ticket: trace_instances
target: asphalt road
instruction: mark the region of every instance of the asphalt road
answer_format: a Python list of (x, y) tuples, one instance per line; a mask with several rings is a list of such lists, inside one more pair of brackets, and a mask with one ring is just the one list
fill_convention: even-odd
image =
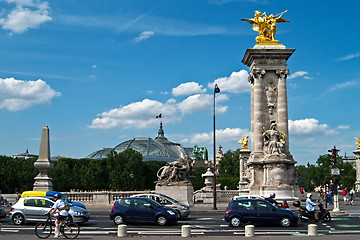
[[(139, 236), (154, 237), (162, 237), (171, 236), (172, 238), (181, 236), (181, 225), (191, 225), (191, 230), (192, 236), (199, 237), (224, 237), (228, 238), (244, 236), (245, 227), (231, 228), (223, 219), (225, 206), (218, 207), (219, 210), (211, 210), (211, 206), (203, 207), (194, 207), (189, 219), (179, 221), (177, 225), (159, 227), (155, 225), (128, 225), (127, 228), (129, 237)], [(337, 216), (332, 215), (332, 221), (328, 223), (317, 222), (319, 236), (330, 236), (349, 235), (356, 236), (360, 234), (360, 210), (358, 206), (344, 206), (340, 205), (340, 209), (344, 209), (346, 211)], [(115, 237), (117, 233), (117, 226), (110, 220), (109, 215), (111, 206), (103, 207), (89, 207), (88, 209), (91, 215), (90, 222), (81, 225), (80, 239), (102, 239)], [(35, 224), (27, 224), (20, 226), (14, 226), (8, 217), (0, 220), (1, 224), (0, 239), (33, 239), (37, 239), (34, 232)], [(294, 227), (284, 228), (276, 226), (255, 226), (255, 233), (256, 237), (267, 236), (265, 237), (274, 236), (280, 237), (285, 236), (292, 236), (303, 237), (307, 236), (308, 223), (300, 223)]]

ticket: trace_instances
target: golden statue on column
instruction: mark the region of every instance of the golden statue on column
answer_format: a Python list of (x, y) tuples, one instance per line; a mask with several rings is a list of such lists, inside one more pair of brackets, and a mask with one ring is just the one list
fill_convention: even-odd
[(282, 18), (282, 15), (287, 12), (287, 10), (283, 12), (274, 16), (273, 14), (267, 16), (266, 12), (262, 13), (259, 11), (255, 11), (255, 15), (254, 18), (248, 19), (244, 18), (240, 20), (246, 21), (251, 24), (253, 25), (253, 30), (259, 32), (259, 36), (256, 37), (256, 41), (261, 45), (272, 45), (280, 43), (279, 42), (279, 41), (274, 39), (277, 29), (277, 23), (284, 22), (291, 22)]

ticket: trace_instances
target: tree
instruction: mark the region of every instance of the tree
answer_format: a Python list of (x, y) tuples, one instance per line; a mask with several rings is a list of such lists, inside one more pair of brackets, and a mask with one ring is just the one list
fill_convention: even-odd
[(223, 158), (220, 162), (219, 177), (217, 178), (217, 182), (220, 183), (223, 189), (226, 185), (228, 189), (236, 189), (238, 188), (239, 176), (239, 149), (235, 150), (237, 151), (233, 151), (229, 150), (225, 153)]

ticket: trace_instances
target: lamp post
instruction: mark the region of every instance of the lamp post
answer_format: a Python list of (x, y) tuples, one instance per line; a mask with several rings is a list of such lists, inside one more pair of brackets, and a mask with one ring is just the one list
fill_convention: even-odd
[(215, 99), (216, 93), (220, 93), (220, 89), (217, 84), (215, 84), (214, 91), (214, 99), (213, 97), (214, 102), (213, 107), (214, 105), (213, 114), (213, 156), (214, 160), (213, 169), (214, 174), (213, 189), (213, 210), (217, 210), (216, 203), (216, 141), (215, 143), (216, 136), (215, 129), (216, 131), (215, 124)]

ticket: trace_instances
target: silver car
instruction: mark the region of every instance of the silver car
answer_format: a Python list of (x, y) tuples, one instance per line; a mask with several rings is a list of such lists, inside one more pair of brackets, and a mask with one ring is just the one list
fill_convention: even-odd
[[(21, 198), (16, 202), (12, 205), (11, 210), (9, 214), (10, 218), (15, 225), (20, 225), (26, 222), (33, 222), (46, 221), (47, 217), (46, 218), (45, 213), (51, 209), (55, 202), (52, 197), (28, 197), (24, 198)], [(69, 215), (74, 222), (80, 223), (87, 222), (91, 216), (88, 211), (82, 208), (70, 205)]]
[(174, 199), (170, 197), (163, 194), (153, 193), (147, 193), (143, 194), (139, 194), (129, 196), (131, 197), (142, 197), (149, 198), (167, 207), (168, 207), (172, 208), (178, 212), (180, 218), (188, 218), (190, 214), (190, 209), (189, 205), (185, 204)]

